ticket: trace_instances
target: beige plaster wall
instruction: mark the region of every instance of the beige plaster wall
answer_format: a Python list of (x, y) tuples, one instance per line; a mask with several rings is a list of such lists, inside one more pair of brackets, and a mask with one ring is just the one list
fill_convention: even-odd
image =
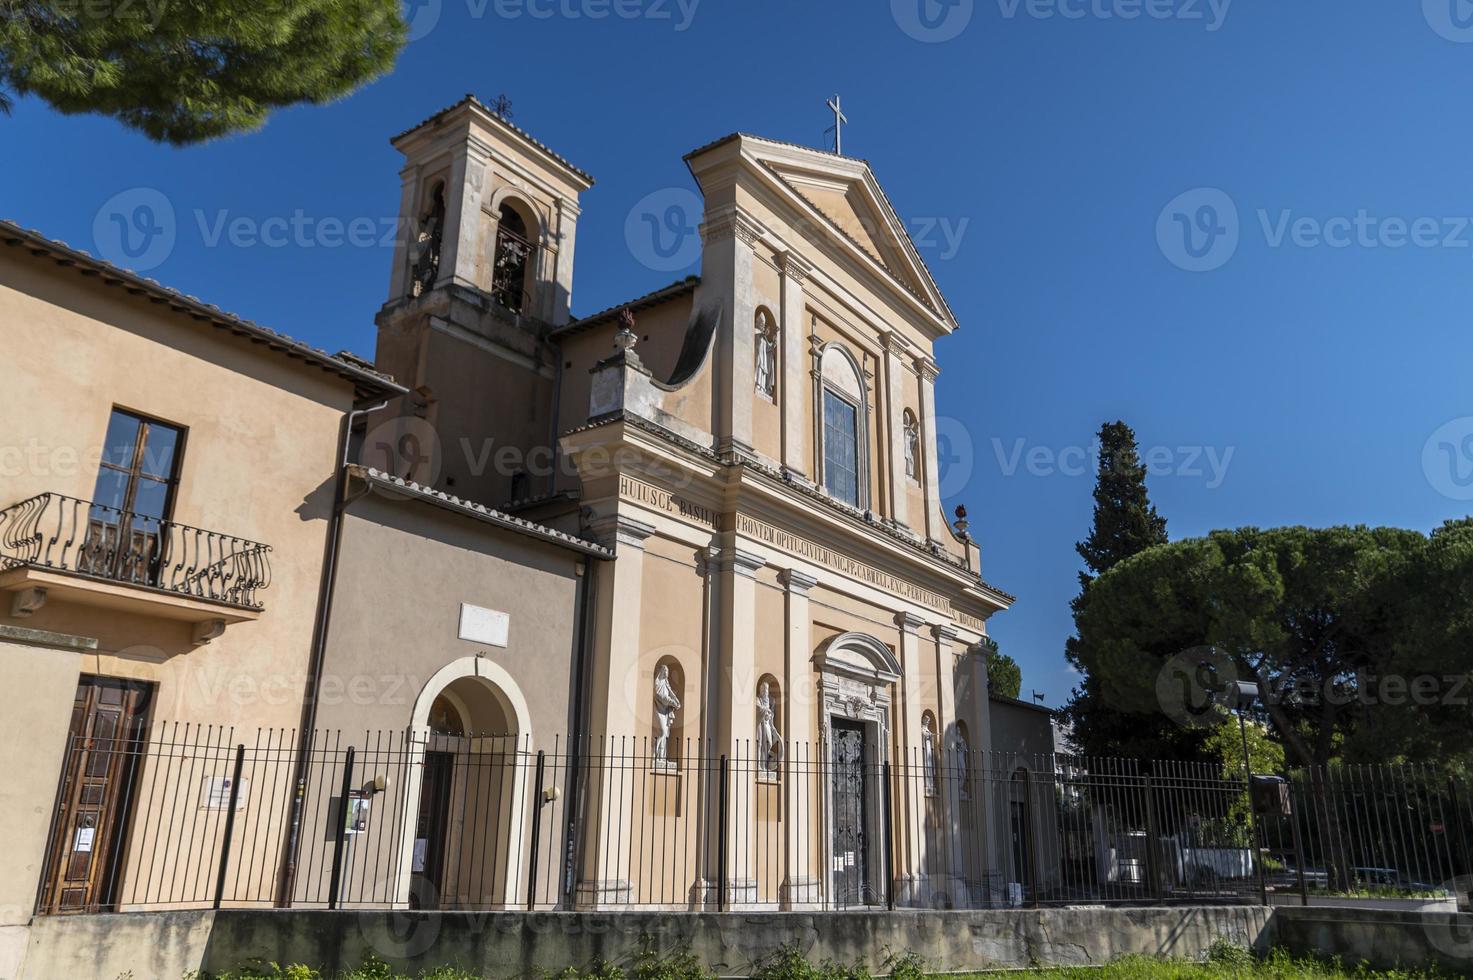
[(187, 624), (54, 601), (21, 622), (9, 616), (9, 601), (0, 604), (0, 622), (99, 638), (98, 652), (85, 657), (80, 669), (107, 675), (150, 679), (159, 684), (152, 717), (190, 722), (250, 725), (294, 725), (297, 721), (330, 506), (331, 481), (341, 418), (353, 399), (351, 385), (324, 372), (66, 269), (8, 251), (0, 255), (0, 341), (9, 353), (7, 383), (0, 387), (0, 417), (10, 422), (0, 436), (4, 478), (0, 507), (48, 490), (90, 500), (110, 411), (116, 406), (157, 417), (188, 429), (173, 520), (271, 545), (272, 579), (259, 620), (233, 626), (206, 647), (192, 648)]
[(10, 698), (7, 709), (0, 713), (0, 744), (6, 745), (6, 777), (0, 787), (0, 814), (4, 815), (7, 846), (0, 850), (0, 926), (25, 924), (33, 909), (45, 859), (45, 845), (53, 815), (58, 776), (64, 755), (69, 722), (82, 659), (78, 652), (0, 641), (0, 688), (10, 692), (24, 692), (24, 696)]
[[(409, 724), (416, 700), (435, 696), (426, 686), (441, 667), (464, 658), (480, 656), (504, 668), (516, 682), (530, 712), (534, 744), (550, 747), (553, 737), (569, 733), (580, 557), (572, 552), (411, 500), (401, 500), (375, 493), (352, 502), (345, 517), (334, 606), (324, 664), (323, 697), (318, 709), (318, 727), (376, 731), (402, 729)], [(510, 614), (508, 647), (500, 648), (457, 638), (462, 602)]]

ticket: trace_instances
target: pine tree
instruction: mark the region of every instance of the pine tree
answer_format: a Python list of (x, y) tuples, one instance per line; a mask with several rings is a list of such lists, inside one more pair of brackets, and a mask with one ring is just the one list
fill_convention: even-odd
[(1135, 434), (1122, 420), (1102, 425), (1098, 437), (1100, 446), (1097, 480), (1093, 495), (1095, 501), (1093, 523), (1089, 537), (1075, 547), (1090, 571), (1080, 575), (1082, 591), (1095, 576), (1102, 574), (1120, 562), (1150, 547), (1167, 542), (1166, 521), (1151, 504), (1145, 480), (1146, 470), (1139, 458)]
[(181, 145), (260, 127), (272, 110), (300, 103), (320, 104), (343, 96), (391, 68), (407, 36), (399, 0), (282, 0), (266, 4), (236, 0), (145, 0), (93, 3), (76, 0), (0, 0), (0, 113), (9, 108), (4, 89), (36, 95), (63, 113), (95, 112), (109, 115), (155, 140)]
[[(1146, 469), (1140, 460), (1134, 431), (1122, 421), (1104, 424), (1099, 431), (1099, 458), (1094, 500), (1093, 525), (1087, 538), (1075, 545), (1088, 570), (1080, 573), (1081, 592), (1070, 604), (1077, 621), (1088, 600), (1091, 582), (1119, 563), (1154, 546), (1167, 543), (1166, 520), (1158, 514), (1150, 500), (1146, 482)], [(1179, 729), (1167, 718), (1117, 710), (1101, 692), (1102, 683), (1085, 672), (1081, 684), (1061, 713), (1074, 728), (1074, 739), (1086, 755), (1169, 757), (1196, 756), (1200, 736)], [(1066, 642), (1066, 657), (1074, 667), (1083, 671), (1077, 652), (1079, 640), (1077, 634)]]

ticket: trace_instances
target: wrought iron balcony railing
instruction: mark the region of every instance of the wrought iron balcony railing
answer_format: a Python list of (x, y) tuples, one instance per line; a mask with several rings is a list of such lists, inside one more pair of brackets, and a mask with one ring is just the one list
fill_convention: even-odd
[(27, 567), (65, 572), (101, 580), (129, 584), (254, 609), (263, 608), (258, 594), (270, 584), (269, 546), (225, 534), (158, 519), (54, 493), (43, 493), (0, 510), (0, 570)]

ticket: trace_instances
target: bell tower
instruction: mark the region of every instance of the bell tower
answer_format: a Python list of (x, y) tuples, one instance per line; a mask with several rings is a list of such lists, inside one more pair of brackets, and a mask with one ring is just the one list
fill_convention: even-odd
[(389, 305), (447, 284), (482, 291), (513, 315), (531, 317), (555, 328), (569, 321), (579, 196), (593, 185), (592, 178), (470, 95), (391, 141), (405, 157), (402, 179), (399, 240), (396, 246)]
[(404, 157), (399, 224), (387, 301), (379, 313), (376, 364), (413, 391), (388, 413), (420, 418), (419, 432), (433, 432), (431, 455), (422, 447), (406, 476), (466, 499), (493, 506), (550, 490), (557, 360), (546, 339), (550, 330), (569, 322), (579, 198), (593, 183), (592, 178), (471, 95), (391, 140)]

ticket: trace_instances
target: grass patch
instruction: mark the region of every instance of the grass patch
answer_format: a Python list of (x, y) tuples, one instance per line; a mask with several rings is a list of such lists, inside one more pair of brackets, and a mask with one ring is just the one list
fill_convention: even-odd
[[(1132, 957), (1102, 968), (1061, 968), (1016, 972), (979, 973), (944, 978), (948, 980), (1002, 980), (1009, 977), (1046, 978), (1053, 980), (1239, 980), (1258, 977), (1267, 980), (1441, 980), (1435, 971), (1377, 971), (1361, 966), (1294, 958), (1280, 951), (1260, 960), (1246, 950), (1221, 941), (1214, 945), (1206, 962), (1196, 963)], [(544, 975), (540, 980), (716, 980), (689, 950), (660, 954), (647, 939), (638, 953), (619, 963), (600, 961), (585, 968), (569, 967), (557, 973)], [(381, 961), (372, 958), (360, 967), (329, 976), (307, 966), (261, 963), (223, 974), (189, 974), (184, 980), (484, 980), (483, 976), (452, 967), (442, 967), (411, 974), (400, 973)], [(811, 964), (798, 948), (785, 945), (757, 963), (751, 975), (754, 980), (877, 980), (860, 962), (845, 963), (829, 960)], [(926, 963), (914, 954), (886, 951), (882, 976), (895, 980), (927, 980)]]

